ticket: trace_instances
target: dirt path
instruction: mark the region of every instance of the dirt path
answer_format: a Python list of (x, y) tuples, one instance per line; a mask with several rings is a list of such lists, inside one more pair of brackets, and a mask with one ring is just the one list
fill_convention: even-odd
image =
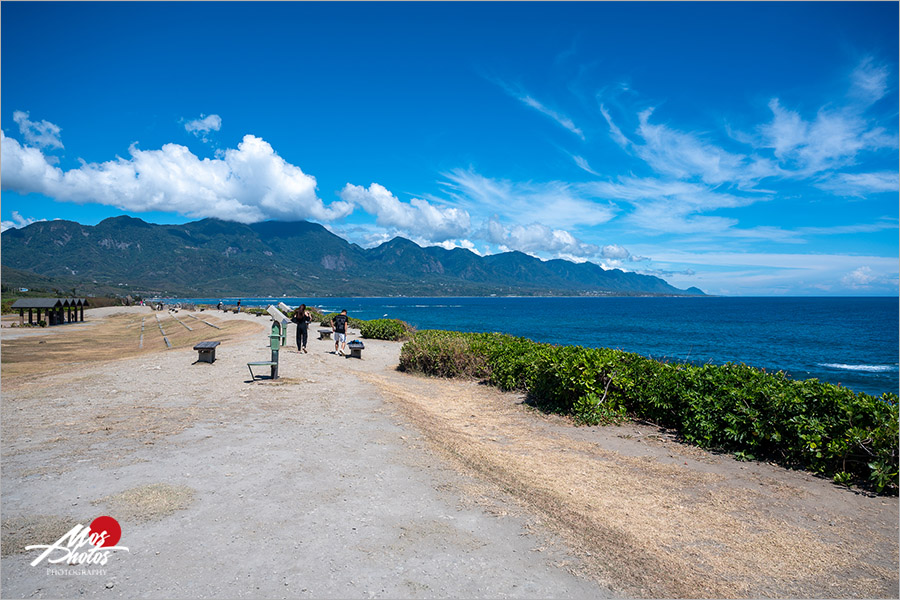
[[(739, 462), (679, 444), (650, 426), (574, 428), (566, 420), (533, 412), (514, 394), (503, 394), (477, 383), (428, 379), (395, 372), (400, 344), (367, 340), (362, 361), (334, 356), (331, 342), (311, 340), (308, 356), (284, 350), (281, 381), (250, 383), (246, 362), (266, 359), (265, 319), (210, 312), (194, 314), (224, 328), (189, 331), (166, 314), (160, 322), (176, 349), (165, 350), (153, 313), (107, 311), (100, 327), (58, 328), (53, 336), (3, 337), (2, 471), (3, 597), (69, 597), (84, 594), (118, 597), (612, 597), (898, 597), (898, 499), (862, 496), (802, 473), (763, 464)], [(53, 542), (76, 522), (86, 523), (102, 513), (119, 518), (128, 552), (114, 555), (104, 575), (56, 575), (28, 564), (35, 556), (16, 550), (30, 544)], [(223, 339), (215, 364), (197, 364), (190, 346), (200, 339)], [(100, 346), (103, 364), (64, 357), (59, 342), (87, 351)], [(144, 349), (135, 349), (140, 318), (145, 318)], [(102, 333), (127, 342), (110, 343)]]
[(566, 419), (536, 413), (513, 394), (504, 394), (474, 382), (462, 383), (388, 373), (367, 377), (426, 434), (431, 445), (481, 477), (502, 487), (563, 534), (585, 563), (586, 572), (627, 595), (649, 597), (898, 597), (898, 499), (861, 496), (813, 476), (765, 464), (741, 462), (678, 443), (651, 426), (575, 428)]
[[(518, 507), (473, 478), (453, 471), (444, 459), (431, 453), (405, 419), (356, 371), (381, 373), (396, 356), (397, 344), (369, 342), (362, 361), (331, 355), (332, 343), (311, 339), (309, 355), (283, 351), (281, 381), (250, 383), (246, 362), (266, 359), (267, 338), (263, 318), (203, 314), (206, 319), (230, 330), (198, 329), (209, 339), (228, 338), (219, 348), (215, 364), (195, 363), (192, 334), (166, 315), (161, 321), (171, 340), (180, 328), (186, 336), (174, 350), (165, 350), (153, 314), (129, 311), (89, 328), (57, 329), (51, 336), (30, 335), (3, 341), (2, 459), (2, 596), (64, 598), (91, 596), (134, 598), (210, 597), (253, 598), (614, 597), (611, 591), (570, 572), (577, 561), (554, 535), (542, 531)], [(102, 513), (114, 516), (124, 528), (120, 543), (130, 551), (114, 553), (106, 566), (60, 573), (59, 565), (29, 566), (38, 552), (22, 550), (29, 544), (51, 544), (77, 523), (86, 525)], [(129, 342), (116, 345), (125, 358), (91, 365), (88, 345), (107, 346), (106, 331)], [(139, 318), (149, 314), (157, 333), (145, 326), (145, 350), (135, 350)], [(65, 361), (54, 343), (68, 339), (82, 354)], [(39, 360), (45, 346), (55, 361)], [(254, 332), (249, 337), (236, 335), (246, 327)], [(17, 362), (25, 354), (32, 362)]]

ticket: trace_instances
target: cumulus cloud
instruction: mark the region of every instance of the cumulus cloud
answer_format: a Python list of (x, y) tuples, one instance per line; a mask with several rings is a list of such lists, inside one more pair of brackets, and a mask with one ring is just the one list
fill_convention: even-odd
[(530, 254), (549, 253), (559, 256), (564, 255), (572, 257), (579, 257), (584, 259), (598, 255), (600, 248), (595, 245), (583, 242), (575, 237), (569, 232), (561, 229), (553, 229), (543, 224), (537, 223), (532, 223), (528, 225), (519, 225), (505, 226), (495, 217), (491, 217), (484, 224), (481, 230), (476, 232), (476, 236), (504, 249), (515, 250)]
[(36, 222), (47, 220), (45, 219), (38, 219), (22, 217), (18, 211), (12, 211), (10, 220), (0, 222), (0, 231), (5, 231), (11, 228), (21, 228)]
[(43, 120), (37, 122), (29, 120), (30, 112), (16, 111), (13, 114), (13, 119), (17, 124), (21, 134), (26, 142), (31, 145), (39, 148), (52, 149), (62, 149), (63, 145), (60, 138), (61, 128), (53, 123)]
[(862, 266), (843, 276), (841, 281), (843, 285), (853, 288), (861, 288), (866, 287), (875, 282), (878, 278), (872, 269), (867, 266)]
[(617, 244), (610, 244), (602, 247), (600, 254), (603, 258), (612, 259), (627, 262), (640, 262), (650, 260), (650, 258), (633, 255), (625, 248)]
[(467, 239), (458, 239), (454, 240), (446, 240), (436, 245), (445, 249), (450, 250), (458, 248), (469, 250), (479, 256), (483, 256), (485, 253), (479, 250), (473, 242)]
[(185, 130), (200, 138), (205, 142), (208, 141), (207, 136), (211, 131), (219, 131), (223, 122), (219, 115), (213, 114), (206, 116), (201, 114), (200, 118), (185, 122)]
[(194, 218), (213, 217), (246, 223), (272, 219), (292, 220), (309, 219), (328, 221), (344, 217), (352, 212), (352, 205), (345, 202), (335, 202), (327, 206), (316, 196), (316, 179), (281, 158), (266, 141), (248, 134), (236, 148), (226, 150), (221, 158), (201, 159), (181, 145), (167, 144), (158, 150), (141, 150), (133, 145), (129, 150), (130, 157), (99, 163), (87, 163), (78, 168), (65, 171), (50, 164), (39, 149), (22, 145), (16, 140), (3, 136), (0, 175), (3, 187), (23, 194), (39, 193), (58, 200), (86, 203), (99, 203), (134, 212), (160, 211), (177, 213)]
[(420, 237), (432, 242), (440, 242), (465, 236), (469, 231), (470, 217), (467, 211), (452, 207), (439, 207), (421, 199), (413, 199), (408, 203), (402, 202), (383, 186), (373, 182), (368, 188), (348, 183), (340, 193), (341, 199), (349, 205), (359, 206), (366, 212), (376, 217), (376, 223), (382, 226), (394, 228), (412, 237)]

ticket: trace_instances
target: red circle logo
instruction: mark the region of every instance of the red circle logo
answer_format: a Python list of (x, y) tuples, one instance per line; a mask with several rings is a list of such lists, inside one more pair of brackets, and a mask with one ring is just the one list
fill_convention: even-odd
[(109, 546), (115, 546), (121, 538), (121, 527), (115, 519), (109, 516), (100, 516), (93, 521), (90, 525), (91, 537), (95, 535), (101, 536), (105, 533), (105, 537), (98, 538), (96, 544), (98, 547)]

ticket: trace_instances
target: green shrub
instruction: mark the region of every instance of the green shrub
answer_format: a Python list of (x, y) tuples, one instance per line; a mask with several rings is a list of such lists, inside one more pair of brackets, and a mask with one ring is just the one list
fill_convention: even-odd
[(898, 396), (891, 393), (876, 397), (815, 380), (795, 381), (782, 372), (771, 373), (741, 364), (695, 366), (663, 363), (634, 354), (613, 350), (542, 344), (525, 339), (497, 333), (472, 334), (430, 330), (415, 333), (401, 349), (400, 369), (445, 377), (464, 376), (484, 379), (503, 390), (522, 390), (544, 410), (569, 414), (580, 424), (600, 424), (621, 421), (626, 415), (655, 422), (661, 426), (676, 429), (684, 440), (705, 448), (728, 452), (743, 460), (770, 460), (786, 466), (798, 466), (833, 479), (840, 484), (863, 483), (882, 493), (898, 493)]
[(401, 349), (399, 370), (418, 371), (441, 377), (471, 377), (482, 378), (488, 376), (487, 360), (482, 354), (473, 352), (470, 343), (470, 336), (465, 334), (458, 335), (451, 332), (428, 330), (417, 332)]
[(387, 319), (383, 318), (371, 320), (361, 322), (360, 329), (362, 338), (396, 341), (408, 338), (413, 330), (411, 326), (404, 322), (396, 319)]

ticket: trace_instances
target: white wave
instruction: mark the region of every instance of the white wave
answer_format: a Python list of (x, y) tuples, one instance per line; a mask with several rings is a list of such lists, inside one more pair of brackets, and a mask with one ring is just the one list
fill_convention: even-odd
[(897, 365), (855, 365), (835, 363), (820, 363), (819, 366), (835, 369), (852, 371), (875, 372), (888, 372), (895, 371), (898, 369)]

